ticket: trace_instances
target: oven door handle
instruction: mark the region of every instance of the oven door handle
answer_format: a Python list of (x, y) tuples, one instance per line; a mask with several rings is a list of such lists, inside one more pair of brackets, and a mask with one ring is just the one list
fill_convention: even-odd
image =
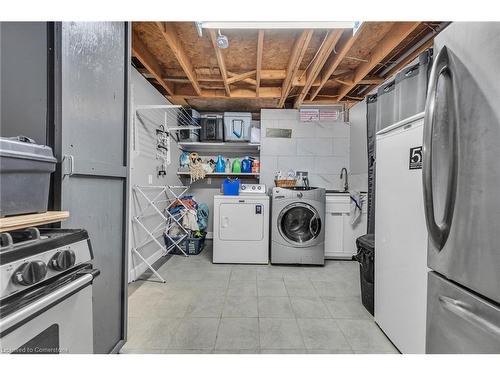
[(68, 284), (63, 286), (52, 293), (37, 300), (31, 304), (9, 315), (0, 321), (0, 333), (21, 322), (35, 314), (41, 310), (48, 308), (53, 304), (67, 296), (90, 284), (94, 278), (93, 273), (86, 273), (82, 276)]

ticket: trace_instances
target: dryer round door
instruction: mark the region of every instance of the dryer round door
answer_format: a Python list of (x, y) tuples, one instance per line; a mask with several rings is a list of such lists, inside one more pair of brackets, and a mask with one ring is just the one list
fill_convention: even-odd
[(278, 218), (278, 226), (280, 234), (286, 241), (295, 246), (300, 247), (306, 247), (312, 245), (320, 235), (321, 231), (322, 223), (319, 213), (313, 206), (305, 203), (298, 202), (290, 204), (283, 208)]

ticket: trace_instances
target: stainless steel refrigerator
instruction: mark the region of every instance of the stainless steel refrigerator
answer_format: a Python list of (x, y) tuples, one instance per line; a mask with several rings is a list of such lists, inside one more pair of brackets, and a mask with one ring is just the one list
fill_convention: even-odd
[(452, 23), (434, 40), (435, 58), (431, 72), (424, 124), (423, 183), (425, 214), (428, 232), (428, 267), (433, 270), (428, 274), (426, 353), (500, 353), (500, 92), (500, 23), (484, 23)]

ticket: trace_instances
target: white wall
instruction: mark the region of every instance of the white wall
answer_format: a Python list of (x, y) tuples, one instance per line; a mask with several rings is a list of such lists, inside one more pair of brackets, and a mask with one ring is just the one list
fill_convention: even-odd
[[(132, 115), (131, 127), (132, 125), (130, 183), (131, 187), (138, 185), (178, 185), (182, 184), (176, 176), (180, 152), (174, 140), (171, 140), (171, 158), (172, 162), (168, 169), (166, 177), (157, 177), (157, 171), (160, 161), (156, 159), (156, 135), (154, 127), (142, 125), (140, 121), (136, 121), (135, 111)], [(140, 275), (148, 268), (138, 256), (132, 254), (131, 249), (149, 237), (138, 224), (132, 222), (132, 217), (138, 214), (141, 208), (146, 205), (146, 200), (133, 190), (130, 194), (130, 216), (128, 222), (130, 226), (129, 257), (129, 282)], [(132, 68), (131, 73), (131, 107), (133, 111), (134, 106), (143, 104), (154, 105), (170, 104), (142, 75)], [(161, 251), (156, 243), (152, 242), (141, 249), (141, 254), (152, 263), (160, 258)], [(147, 227), (154, 227), (162, 221), (150, 208), (146, 219)], [(157, 238), (163, 244), (162, 233), (158, 233)], [(149, 179), (151, 175), (151, 184)]]
[[(262, 109), (261, 114), (262, 143), (261, 150), (261, 176), (260, 181), (270, 187), (274, 186), (274, 174), (278, 169), (285, 173), (290, 169), (309, 172), (309, 178), (311, 186), (316, 186), (328, 189), (341, 189), (340, 173), (343, 166), (349, 170), (349, 164), (350, 126), (343, 122), (300, 122), (299, 117), (299, 111), (294, 109)], [(292, 129), (292, 135), (291, 139), (283, 138), (266, 138), (266, 128), (279, 128)]]
[(350, 178), (349, 182), (351, 189), (361, 191), (367, 191), (368, 183), (368, 172), (367, 149), (366, 109), (367, 107), (366, 100), (364, 100), (350, 109), (349, 116), (351, 130), (350, 137)]

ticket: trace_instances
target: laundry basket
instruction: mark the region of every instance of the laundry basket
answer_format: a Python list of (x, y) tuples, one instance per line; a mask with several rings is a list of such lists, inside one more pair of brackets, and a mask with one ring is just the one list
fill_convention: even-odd
[(205, 242), (206, 234), (205, 234), (201, 237), (190, 237), (186, 239), (186, 252), (190, 255), (197, 255), (201, 253), (205, 246)]
[[(173, 244), (175, 241), (176, 243), (184, 236), (170, 236), (170, 238), (166, 235), (164, 233), (164, 238), (166, 249), (169, 249)], [(181, 247), (187, 254), (187, 247), (188, 237), (186, 236), (183, 240), (178, 243), (179, 247)], [(178, 255), (179, 254), (183, 254), (176, 245), (175, 247), (168, 253), (170, 254), (174, 254)]]

